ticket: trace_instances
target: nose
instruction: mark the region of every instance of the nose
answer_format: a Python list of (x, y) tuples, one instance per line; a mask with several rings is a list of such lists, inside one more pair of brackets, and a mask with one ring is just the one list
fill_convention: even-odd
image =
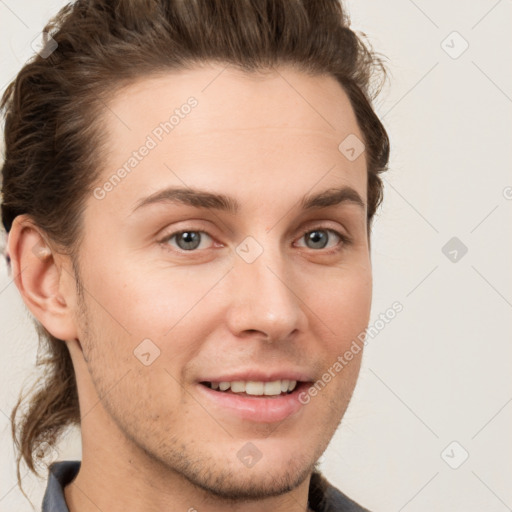
[(267, 247), (255, 261), (249, 263), (237, 255), (234, 266), (229, 275), (230, 299), (230, 305), (227, 315), (228, 325), (233, 335), (242, 338), (253, 337), (265, 339), (270, 342), (275, 342), (288, 339), (297, 331), (304, 332), (307, 325), (307, 317), (304, 310), (305, 306), (304, 299), (301, 295), (298, 280), (294, 278), (294, 270), (284, 258), (278, 249), (271, 251)]

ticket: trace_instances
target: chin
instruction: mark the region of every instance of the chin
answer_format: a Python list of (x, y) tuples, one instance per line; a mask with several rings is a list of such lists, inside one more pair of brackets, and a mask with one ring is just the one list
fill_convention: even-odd
[(304, 482), (310, 475), (314, 468), (314, 462), (302, 466), (296, 458), (292, 464), (286, 464), (280, 463), (279, 467), (269, 467), (267, 463), (257, 467), (262, 461), (251, 467), (233, 468), (227, 469), (211, 468), (192, 475), (182, 474), (189, 482), (205, 491), (209, 494), (225, 501), (258, 500), (278, 496), (291, 491)]

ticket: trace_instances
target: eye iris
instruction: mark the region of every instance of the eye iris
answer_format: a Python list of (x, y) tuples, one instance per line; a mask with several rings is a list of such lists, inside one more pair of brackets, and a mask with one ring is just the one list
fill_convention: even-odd
[(323, 243), (320, 243), (321, 247), (317, 246), (313, 248), (323, 248), (325, 247), (327, 243), (327, 239), (325, 231), (316, 230), (311, 232), (307, 235), (307, 239), (315, 244), (317, 244), (320, 239), (321, 242), (323, 237)]
[[(181, 250), (194, 250), (199, 246), (201, 238), (200, 232), (195, 231), (186, 231), (176, 235), (176, 241)], [(324, 248), (327, 244), (328, 237), (325, 230), (314, 230), (305, 235), (309, 243), (312, 242), (314, 248)]]
[[(177, 239), (177, 244), (181, 249), (186, 250), (196, 249), (200, 242), (200, 234), (197, 232), (184, 232), (176, 235)], [(180, 241), (185, 242), (182, 244), (180, 244)]]

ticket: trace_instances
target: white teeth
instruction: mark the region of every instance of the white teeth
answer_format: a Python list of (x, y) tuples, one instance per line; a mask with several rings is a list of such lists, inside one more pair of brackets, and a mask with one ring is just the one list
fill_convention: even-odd
[(281, 381), (275, 381), (271, 382), (266, 382), (264, 386), (264, 394), (267, 395), (279, 395), (281, 392)]
[(228, 391), (230, 388), (232, 393), (244, 393), (255, 396), (276, 396), (282, 393), (292, 392), (296, 387), (298, 381), (284, 379), (270, 382), (254, 381), (235, 381), (231, 382), (225, 381), (214, 383), (215, 382), (210, 383), (213, 390)]
[(250, 395), (263, 395), (264, 393), (264, 384), (263, 382), (259, 382), (249, 381), (246, 385), (246, 393)]
[(246, 392), (246, 383), (242, 381), (236, 381), (231, 383), (231, 391), (236, 393), (245, 392)]

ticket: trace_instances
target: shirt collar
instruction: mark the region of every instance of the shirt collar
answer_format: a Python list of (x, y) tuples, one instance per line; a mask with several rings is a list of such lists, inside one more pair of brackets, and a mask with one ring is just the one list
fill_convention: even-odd
[(49, 476), (46, 490), (43, 499), (42, 512), (69, 512), (65, 499), (63, 489), (68, 484), (74, 479), (80, 469), (81, 461), (61, 461), (50, 464), (49, 471)]
[[(329, 483), (319, 472), (315, 471), (312, 475), (309, 488), (309, 506), (316, 512), (370, 512), (363, 508)], [(81, 463), (80, 461), (61, 461), (50, 464), (48, 483), (43, 499), (42, 512), (69, 512), (66, 502), (63, 489), (68, 484), (77, 476)]]

